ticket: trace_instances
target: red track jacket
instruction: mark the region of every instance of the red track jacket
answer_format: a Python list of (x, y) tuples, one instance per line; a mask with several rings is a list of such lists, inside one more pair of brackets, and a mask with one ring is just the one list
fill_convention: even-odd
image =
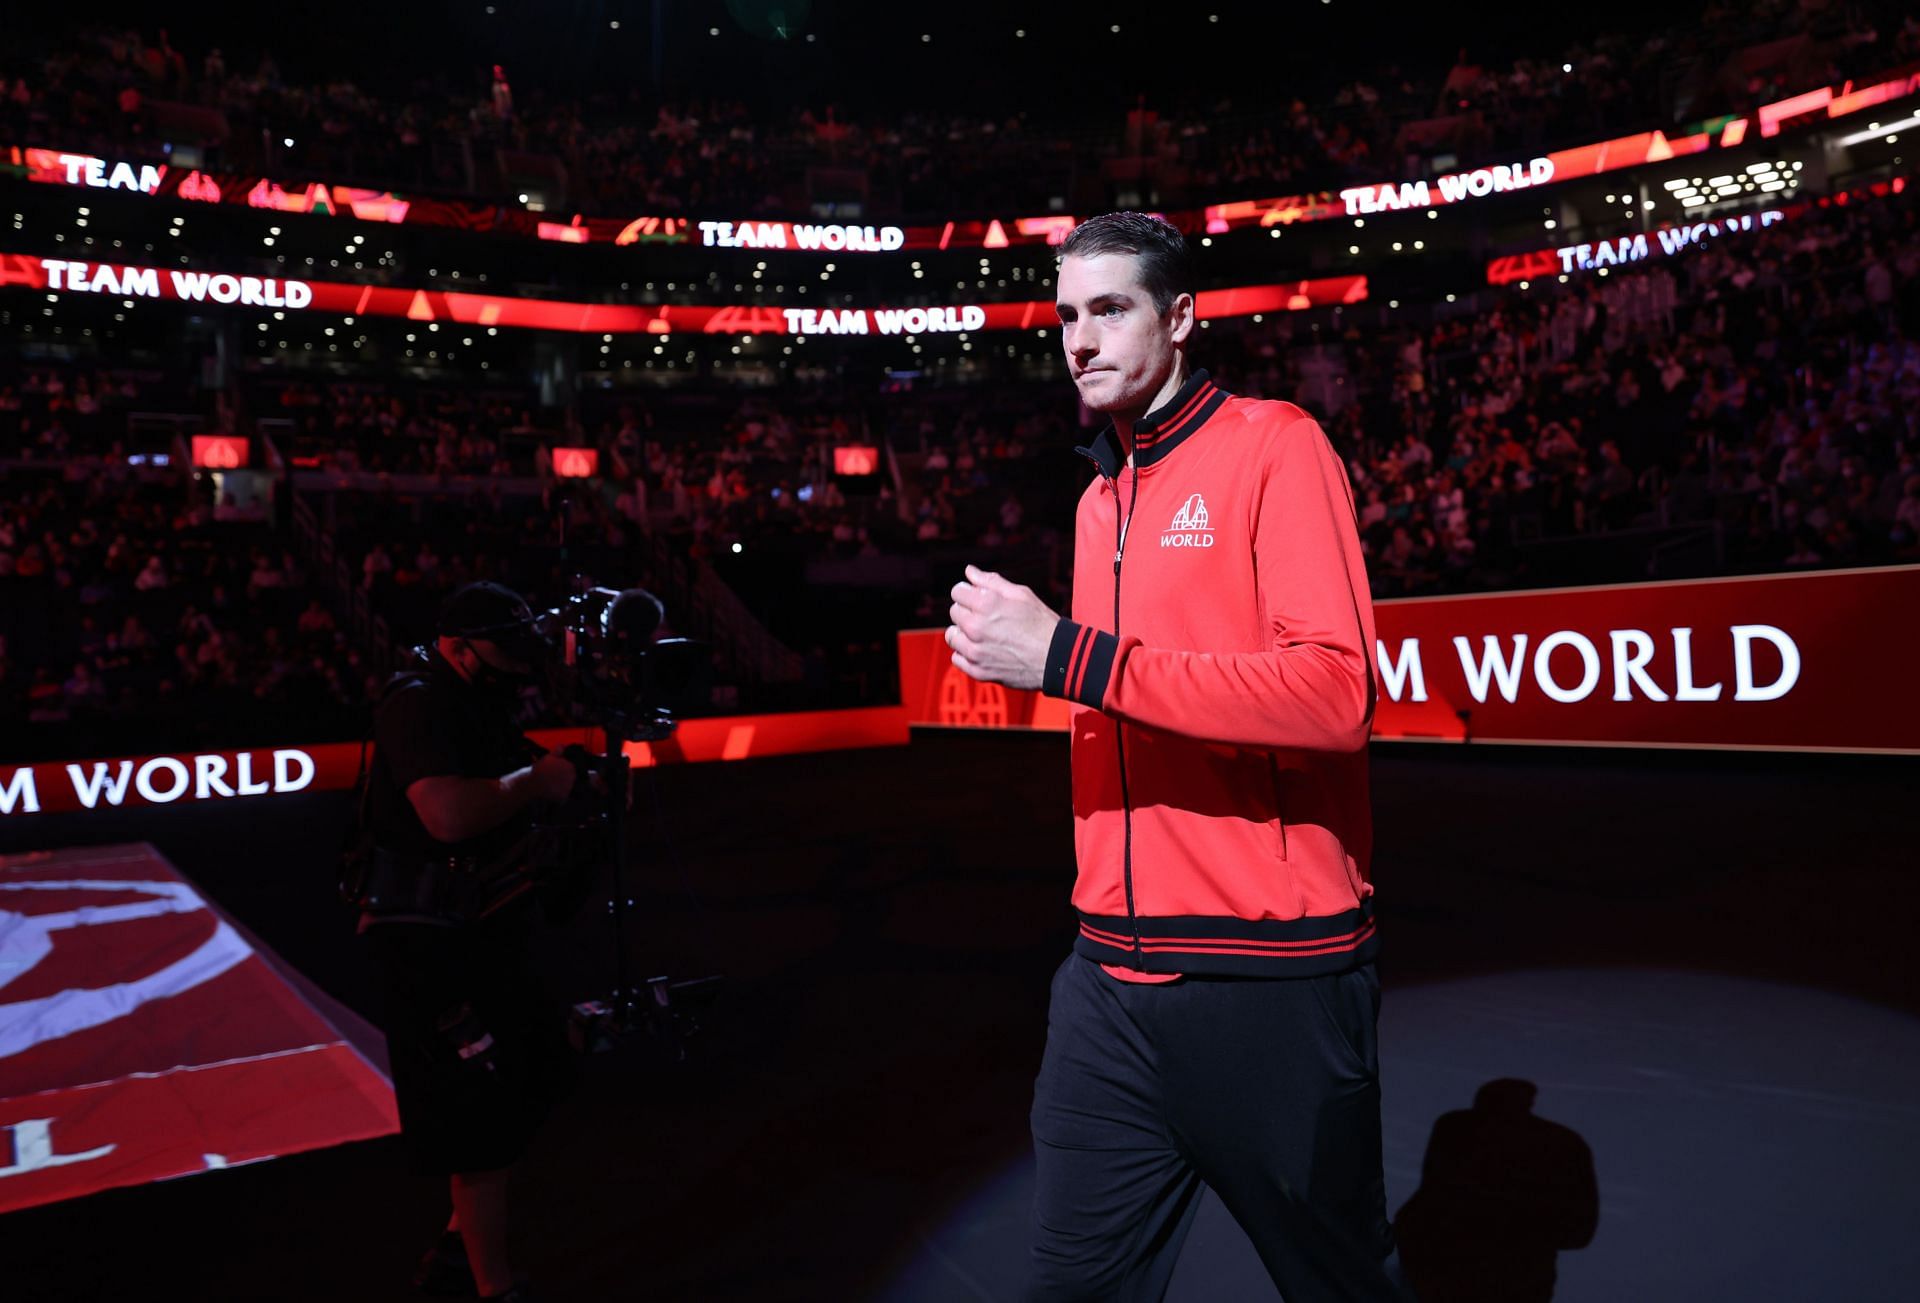
[(1294, 404), (1232, 397), (1199, 371), (1168, 403), (1135, 426), (1135, 469), (1129, 469), (1111, 427), (1081, 452), (1100, 469), (1078, 506), (1072, 617), (1061, 622), (1048, 652), (1042, 691), (1073, 701), (1071, 753), (1078, 875), (1072, 898), (1081, 922), (1075, 950), (1094, 961), (1150, 973), (1300, 976), (1346, 970), (1374, 957), (1367, 745), (1376, 693), (1372, 668), (1375, 627), (1349, 477), (1317, 423)]

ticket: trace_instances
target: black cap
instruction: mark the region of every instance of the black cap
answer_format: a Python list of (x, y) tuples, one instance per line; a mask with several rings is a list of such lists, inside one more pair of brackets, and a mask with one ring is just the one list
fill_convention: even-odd
[(445, 637), (466, 637), (493, 642), (511, 653), (524, 655), (531, 651), (536, 640), (533, 630), (533, 614), (525, 601), (510, 589), (489, 581), (477, 581), (456, 590), (441, 607), (436, 625), (437, 635)]

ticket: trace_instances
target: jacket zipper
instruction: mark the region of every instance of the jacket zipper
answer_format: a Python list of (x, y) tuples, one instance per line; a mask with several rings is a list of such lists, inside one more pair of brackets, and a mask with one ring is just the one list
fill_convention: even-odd
[[(1143, 961), (1140, 928), (1136, 911), (1131, 859), (1131, 807), (1128, 787), (1124, 740), (1124, 721), (1115, 720), (1115, 729), (1123, 807), (1124, 834), (1123, 851), (1123, 875), (1127, 911), (1132, 935), (1135, 968), (1141, 968)], [(1127, 534), (1137, 502), (1140, 472), (1137, 464), (1134, 468), (1132, 497), (1124, 517), (1120, 513), (1120, 498), (1116, 477), (1110, 479), (1116, 506), (1116, 549), (1113, 562), (1114, 580), (1114, 604), (1113, 633), (1117, 640), (1120, 630), (1121, 568)]]

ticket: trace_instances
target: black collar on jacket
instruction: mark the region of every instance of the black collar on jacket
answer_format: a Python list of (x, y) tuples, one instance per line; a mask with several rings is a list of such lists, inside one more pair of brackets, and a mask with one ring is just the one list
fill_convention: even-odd
[[(1195, 370), (1173, 397), (1135, 423), (1133, 431), (1136, 468), (1145, 469), (1165, 459), (1173, 450), (1201, 428), (1231, 395), (1212, 383), (1206, 369)], [(1075, 451), (1095, 462), (1104, 476), (1116, 479), (1125, 461), (1125, 453), (1110, 422), (1088, 447), (1077, 447)]]

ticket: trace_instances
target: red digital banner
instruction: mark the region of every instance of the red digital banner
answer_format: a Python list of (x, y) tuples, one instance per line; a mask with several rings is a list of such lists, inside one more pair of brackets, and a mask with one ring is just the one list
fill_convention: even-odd
[(850, 476), (867, 476), (876, 473), (879, 467), (879, 449), (870, 445), (844, 445), (833, 448), (835, 474)]
[(249, 442), (245, 437), (207, 434), (191, 436), (191, 459), (194, 467), (204, 469), (237, 469), (247, 467), (249, 460)]
[[(1061, 214), (1009, 219), (954, 221), (918, 226), (868, 226), (741, 220), (701, 220), (659, 215), (613, 218), (575, 215), (556, 222), (534, 208), (402, 197), (398, 193), (318, 182), (281, 182), (254, 175), (213, 172), (50, 149), (13, 146), (6, 153), (11, 166), (32, 181), (308, 214), (495, 232), (567, 243), (668, 244), (828, 254), (870, 253), (1059, 244), (1076, 220)], [(1656, 130), (1416, 182), (1392, 182), (1221, 204), (1165, 215), (1187, 232), (1212, 234), (1409, 208), (1433, 208), (1474, 198), (1610, 172), (1745, 143), (1750, 133), (1769, 138), (1790, 126), (1840, 118), (1920, 91), (1920, 73), (1904, 70), (1868, 84), (1820, 88), (1763, 106), (1751, 117), (1722, 118), (1671, 138)]]
[(1058, 244), (1076, 222), (1071, 216), (947, 222), (913, 227), (695, 219), (660, 214), (616, 219), (575, 214), (567, 221), (552, 221), (540, 211), (473, 202), (407, 198), (392, 192), (317, 182), (283, 183), (254, 175), (195, 170), (52, 149), (15, 146), (7, 149), (7, 162), (30, 181), (276, 211), (491, 232), (571, 244), (610, 243), (619, 246), (659, 244), (836, 254), (967, 248), (997, 249), (1017, 244)]
[(1804, 216), (1808, 212), (1853, 200), (1871, 200), (1904, 193), (1907, 182), (1903, 175), (1846, 191), (1760, 211), (1674, 225), (1616, 238), (1498, 256), (1487, 262), (1487, 281), (1493, 285), (1505, 285), (1548, 277), (1589, 272), (1661, 258), (1677, 256), (1703, 246), (1710, 240), (1758, 231)]
[[(1907, 752), (1920, 753), (1920, 700), (1887, 689), (1882, 649), (1920, 641), (1920, 565), (1376, 602), (1378, 699), (1374, 736), (1392, 739)], [(909, 725), (1065, 730), (1069, 707), (1061, 700), (975, 682), (953, 666), (940, 629), (900, 633), (900, 707), (687, 720), (667, 742), (626, 747), (636, 766), (737, 760), (824, 750), (906, 744)], [(357, 742), (311, 746), (0, 767), (0, 816), (233, 799), (352, 787), (360, 758)], [(595, 741), (586, 730), (564, 728), (530, 735), (548, 748)]]
[[(672, 333), (896, 336), (1046, 328), (1057, 324), (1053, 302), (1028, 301), (936, 307), (811, 309), (762, 306), (636, 305), (586, 303), (135, 266), (0, 252), (0, 287), (234, 306), (404, 318), (413, 321), (605, 334), (668, 334)], [(1343, 276), (1202, 292), (1195, 307), (1200, 318), (1225, 318), (1361, 302), (1368, 296), (1365, 276)]]
[[(1920, 565), (1872, 569), (1383, 601), (1376, 604), (1378, 701), (1373, 734), (1381, 739), (1920, 753), (1920, 699), (1890, 684), (1887, 649), (1911, 647), (1920, 637)], [(1065, 702), (974, 682), (952, 666), (941, 629), (900, 634), (902, 699), (914, 724), (1065, 729)]]
[(598, 449), (581, 447), (555, 447), (552, 451), (552, 465), (555, 476), (559, 478), (593, 478), (598, 474), (599, 454)]
[[(348, 790), (355, 784), (362, 753), (359, 742), (291, 747), (0, 766), (0, 817), (252, 798), (310, 790)], [(626, 751), (635, 766), (730, 761), (849, 748), (905, 745), (909, 739), (906, 712), (898, 706), (858, 709), (683, 720), (672, 737), (659, 743), (628, 743)], [(540, 745), (554, 751), (573, 742), (597, 748), (598, 735), (582, 728), (539, 730), (528, 735)]]

